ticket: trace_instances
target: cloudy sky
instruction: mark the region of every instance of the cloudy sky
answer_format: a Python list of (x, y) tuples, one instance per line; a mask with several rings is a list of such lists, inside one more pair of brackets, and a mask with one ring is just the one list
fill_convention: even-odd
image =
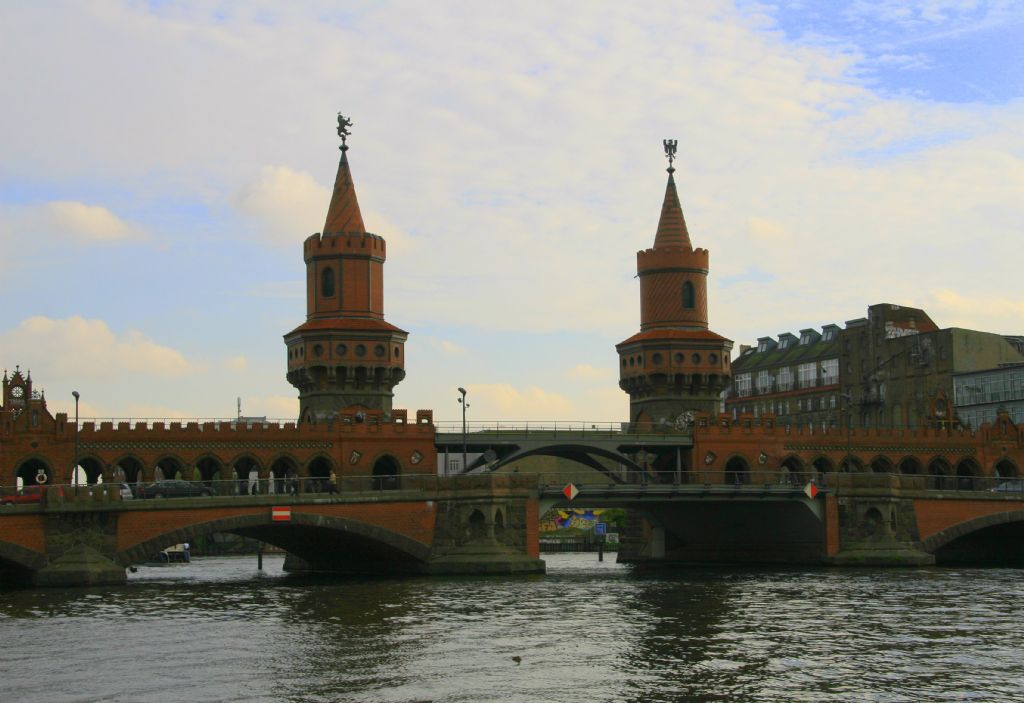
[(409, 331), (406, 380), (398, 386), (395, 407), (432, 408), (440, 421), (459, 417), (456, 386), (469, 388), (472, 419), (623, 420), (628, 398), (617, 388), (615, 345), (640, 328), (635, 252), (652, 244), (666, 178), (661, 139), (678, 138), (677, 182), (693, 241), (711, 251), (711, 328), (737, 342), (857, 318), (877, 301), (923, 306), (939, 325), (1024, 334), (1024, 300), (1020, 286), (1024, 183), (1024, 6), (1016, 2), (908, 0), (793, 2), (401, 2), (193, 3), (93, 1), (0, 3), (0, 231), (3, 304), (0, 308), (0, 366), (28, 368), (54, 411), (70, 409), (72, 389), (82, 392), (82, 415), (102, 417), (230, 417), (240, 396), (245, 414), (294, 418), (298, 401), (285, 379), (284, 334), (305, 320), (302, 239), (322, 227), (338, 158), (335, 116), (339, 109), (355, 121), (349, 154), (367, 228), (387, 238), (386, 319)]

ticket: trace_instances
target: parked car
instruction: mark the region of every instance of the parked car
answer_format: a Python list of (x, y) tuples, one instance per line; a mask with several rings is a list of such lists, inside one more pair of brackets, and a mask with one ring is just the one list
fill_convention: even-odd
[(1024, 493), (1024, 479), (1018, 479), (1010, 479), (999, 483), (993, 488), (989, 490), (992, 492)]
[(215, 493), (211, 488), (202, 483), (168, 479), (155, 482), (138, 488), (138, 498), (146, 498), (211, 496)]
[(46, 486), (40, 485), (24, 486), (15, 493), (0, 497), (0, 504), (7, 506), (25, 504), (37, 504), (41, 503), (45, 500), (46, 490)]

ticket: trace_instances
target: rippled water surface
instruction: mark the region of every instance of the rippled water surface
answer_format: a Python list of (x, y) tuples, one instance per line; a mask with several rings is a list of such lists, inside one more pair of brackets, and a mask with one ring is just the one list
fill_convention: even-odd
[(257, 575), (255, 558), (197, 558), (191, 565), (139, 569), (126, 586), (112, 589), (0, 591), (0, 701), (574, 701), (1024, 701), (1024, 572), (1017, 570), (770, 570), (697, 568), (658, 575), (641, 575), (591, 554), (547, 555), (548, 575), (513, 578), (420, 578), (362, 581), (297, 580), (280, 575), (281, 558), (265, 558), (265, 576)]

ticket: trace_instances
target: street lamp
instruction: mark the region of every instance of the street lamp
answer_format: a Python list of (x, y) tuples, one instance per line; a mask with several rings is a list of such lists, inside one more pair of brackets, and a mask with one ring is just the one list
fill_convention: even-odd
[(847, 417), (846, 430), (847, 438), (846, 467), (847, 473), (852, 472), (851, 447), (852, 406), (852, 395), (848, 393), (839, 393), (841, 399), (846, 401)]
[(73, 482), (75, 486), (75, 490), (76, 496), (78, 491), (78, 475), (79, 449), (79, 402), (80, 394), (76, 389), (72, 394), (75, 400), (75, 424), (74, 449)]
[(465, 388), (461, 387), (457, 389), (461, 396), (458, 401), (462, 407), (462, 428), (463, 450), (463, 472), (465, 472), (467, 468), (467, 438), (466, 415), (466, 411), (469, 405), (466, 401), (467, 392)]

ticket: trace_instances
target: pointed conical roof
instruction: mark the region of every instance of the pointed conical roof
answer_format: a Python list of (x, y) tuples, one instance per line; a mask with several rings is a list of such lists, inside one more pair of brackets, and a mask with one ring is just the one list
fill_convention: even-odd
[(343, 146), (334, 188), (323, 231), (324, 234), (350, 233), (366, 233), (358, 202), (347, 158), (347, 147)]
[(674, 181), (674, 168), (670, 167), (668, 181), (660, 218), (653, 248), (670, 247), (679, 247), (692, 248), (688, 232)]

